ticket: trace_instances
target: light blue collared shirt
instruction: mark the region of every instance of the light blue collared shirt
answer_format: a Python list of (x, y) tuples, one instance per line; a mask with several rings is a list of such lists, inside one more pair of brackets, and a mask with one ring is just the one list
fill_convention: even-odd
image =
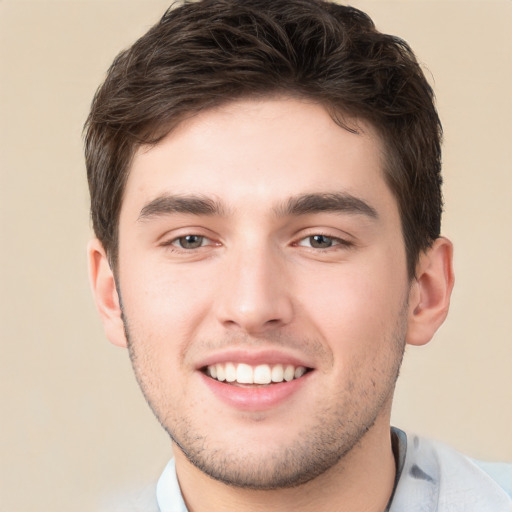
[[(397, 463), (397, 474), (394, 491), (386, 512), (512, 512), (512, 464), (478, 462), (462, 455), (446, 445), (412, 435), (407, 436), (403, 431), (393, 428), (393, 446)], [(156, 497), (160, 512), (188, 512), (178, 483), (174, 461), (172, 458), (164, 470), (157, 484)], [(156, 511), (148, 502), (148, 508), (139, 509), (145, 512)], [(123, 511), (133, 510), (124, 507)]]

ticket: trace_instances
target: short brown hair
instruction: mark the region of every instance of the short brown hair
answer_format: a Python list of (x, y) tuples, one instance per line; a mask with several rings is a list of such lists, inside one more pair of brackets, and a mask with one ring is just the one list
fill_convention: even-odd
[(93, 228), (115, 268), (117, 257), (118, 223), (123, 193), (132, 157), (139, 145), (157, 143), (183, 119), (198, 112), (239, 98), (282, 93), (312, 99), (324, 105), (339, 125), (352, 130), (343, 119), (358, 118), (370, 122), (384, 141), (386, 151), (385, 178), (398, 203), (408, 261), (409, 276), (413, 276), (419, 255), (439, 236), (442, 206), (441, 185), (441, 126), (434, 104), (434, 95), (412, 51), (402, 39), (377, 32), (371, 19), (358, 9), (320, 0), (200, 0), (171, 7), (158, 22), (130, 48), (119, 54), (110, 68), (106, 79), (95, 95), (85, 129), (85, 154), (90, 191)]

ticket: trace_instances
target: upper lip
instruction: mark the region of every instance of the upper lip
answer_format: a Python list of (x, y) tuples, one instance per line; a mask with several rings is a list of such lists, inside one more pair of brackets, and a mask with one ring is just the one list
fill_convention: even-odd
[(197, 370), (210, 366), (229, 362), (236, 363), (244, 363), (253, 366), (265, 364), (273, 365), (278, 364), (298, 366), (309, 368), (313, 367), (312, 362), (303, 357), (294, 354), (280, 349), (258, 349), (236, 348), (225, 349), (212, 353), (200, 360), (196, 366)]

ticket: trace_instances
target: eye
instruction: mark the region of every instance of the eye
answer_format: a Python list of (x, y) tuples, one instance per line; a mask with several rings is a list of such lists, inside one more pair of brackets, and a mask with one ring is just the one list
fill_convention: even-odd
[(309, 237), (308, 238), (310, 244), (312, 246), (310, 247), (322, 249), (330, 247), (333, 245), (333, 238), (322, 235), (314, 235)]
[(196, 249), (208, 244), (211, 243), (209, 239), (203, 236), (197, 235), (186, 235), (173, 240), (170, 245), (176, 246), (182, 249)]
[(305, 247), (310, 247), (316, 249), (327, 249), (331, 247), (341, 245), (346, 246), (350, 246), (351, 244), (345, 240), (320, 234), (314, 234), (303, 239), (298, 242), (297, 245)]

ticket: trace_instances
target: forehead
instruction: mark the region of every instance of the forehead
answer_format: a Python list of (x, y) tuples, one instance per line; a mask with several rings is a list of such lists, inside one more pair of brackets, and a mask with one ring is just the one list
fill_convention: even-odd
[(292, 98), (273, 98), (262, 100), (241, 100), (205, 111), (182, 122), (157, 145), (141, 147), (134, 156), (128, 178), (121, 214), (122, 219), (126, 211), (140, 212), (144, 205), (163, 194), (208, 196), (219, 200), (233, 211), (250, 205), (254, 214), (290, 197), (301, 194), (338, 192), (351, 194), (366, 200), (393, 201), (383, 175), (384, 154), (381, 140), (369, 124), (352, 121), (357, 133), (350, 132), (336, 124), (325, 108), (315, 102)]

